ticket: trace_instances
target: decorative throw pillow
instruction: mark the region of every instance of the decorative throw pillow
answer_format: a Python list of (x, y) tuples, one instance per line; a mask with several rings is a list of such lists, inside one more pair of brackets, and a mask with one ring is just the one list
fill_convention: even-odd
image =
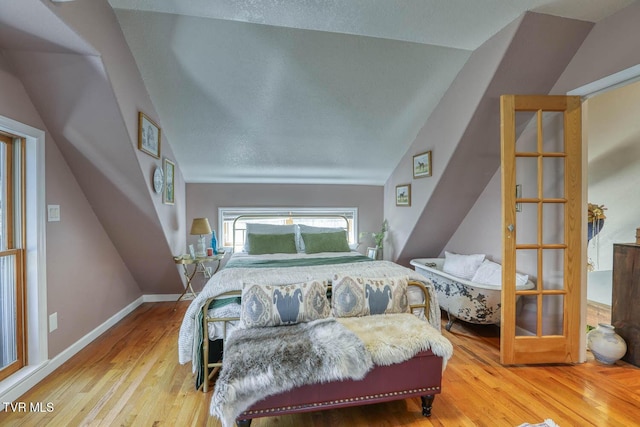
[(473, 282), (482, 284), (493, 285), (501, 285), (502, 281), (502, 269), (500, 264), (485, 259), (475, 273), (471, 280)]
[[(485, 259), (476, 272), (471, 280), (473, 282), (490, 285), (495, 285), (502, 286), (502, 269), (501, 265), (492, 261)], [(528, 275), (516, 273), (516, 286), (523, 286), (528, 280)]]
[(303, 224), (298, 224), (298, 233), (296, 241), (299, 251), (304, 252), (305, 250), (305, 245), (301, 235), (302, 233), (311, 234), (329, 233), (334, 232), (338, 232), (345, 231), (344, 228), (334, 227), (323, 227), (311, 226)]
[(405, 276), (376, 278), (369, 278), (353, 276), (345, 276), (335, 275), (332, 284), (332, 309), (335, 317), (351, 317), (380, 314), (399, 313), (405, 313), (410, 311), (408, 302), (407, 291), (409, 277)]
[(462, 279), (471, 280), (485, 258), (484, 254), (463, 255), (455, 254), (445, 251), (445, 260), (443, 266), (443, 272), (447, 273)]
[(251, 255), (282, 253), (297, 253), (295, 242), (295, 234), (291, 233), (287, 234), (248, 234), (248, 241), (249, 245), (248, 252)]
[(284, 285), (244, 284), (242, 291), (240, 325), (245, 328), (252, 328), (295, 324), (330, 317), (330, 305), (326, 295), (328, 285), (327, 281), (313, 281)]
[(345, 231), (343, 231), (320, 233), (301, 233), (301, 236), (304, 243), (305, 253), (310, 254), (325, 252), (349, 252), (350, 250)]
[(246, 223), (246, 234), (245, 243), (243, 248), (245, 252), (249, 252), (249, 234), (284, 234), (297, 233), (297, 226), (295, 225), (263, 224), (265, 223)]

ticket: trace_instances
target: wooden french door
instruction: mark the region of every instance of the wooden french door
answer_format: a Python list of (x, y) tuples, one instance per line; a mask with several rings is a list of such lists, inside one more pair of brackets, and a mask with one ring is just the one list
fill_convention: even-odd
[[(581, 102), (579, 97), (503, 95), (501, 100), (503, 277), (501, 328), (501, 364), (575, 363), (579, 361), (581, 270), (583, 265), (582, 236), (582, 158), (581, 135)], [(516, 273), (528, 275), (536, 287), (528, 290), (516, 290)]]

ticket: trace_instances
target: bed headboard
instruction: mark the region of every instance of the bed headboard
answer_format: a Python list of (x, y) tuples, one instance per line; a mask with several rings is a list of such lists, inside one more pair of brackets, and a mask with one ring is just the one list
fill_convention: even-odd
[(336, 224), (326, 225), (319, 225), (330, 227), (343, 228), (347, 233), (349, 239), (351, 236), (351, 224), (349, 220), (346, 216), (338, 214), (262, 214), (256, 215), (252, 214), (238, 215), (233, 221), (232, 234), (232, 239), (233, 243), (232, 252), (234, 252), (239, 245), (237, 245), (237, 240), (244, 242), (246, 238), (246, 222), (257, 223), (268, 223), (285, 225), (292, 224), (301, 224), (313, 226), (317, 226), (320, 219), (333, 221)]

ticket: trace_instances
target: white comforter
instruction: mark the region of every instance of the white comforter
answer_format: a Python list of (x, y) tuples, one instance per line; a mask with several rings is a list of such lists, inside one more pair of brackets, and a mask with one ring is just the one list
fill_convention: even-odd
[[(199, 367), (199, 357), (193, 357), (198, 353), (196, 336), (201, 333), (201, 325), (196, 320), (196, 315), (202, 308), (208, 298), (215, 297), (232, 290), (242, 290), (243, 283), (257, 283), (288, 284), (306, 281), (311, 279), (330, 280), (335, 273), (358, 275), (368, 277), (386, 277), (406, 275), (411, 279), (423, 282), (429, 291), (431, 297), (430, 312), (427, 317), (431, 325), (440, 331), (440, 315), (435, 292), (432, 285), (421, 275), (413, 270), (388, 261), (376, 261), (374, 262), (359, 262), (331, 265), (278, 268), (230, 268), (221, 270), (211, 278), (202, 291), (192, 302), (188, 308), (182, 323), (178, 340), (179, 361), (182, 365), (192, 360), (194, 373)], [(409, 303), (415, 303), (422, 300), (421, 291), (410, 286)]]

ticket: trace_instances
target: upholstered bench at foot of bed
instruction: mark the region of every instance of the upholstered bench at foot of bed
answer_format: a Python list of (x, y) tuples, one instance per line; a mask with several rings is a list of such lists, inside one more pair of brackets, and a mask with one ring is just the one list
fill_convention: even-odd
[(422, 401), (422, 414), (427, 417), (431, 415), (431, 408), (435, 395), (440, 393), (442, 373), (442, 358), (434, 355), (431, 351), (423, 351), (405, 362), (388, 366), (376, 366), (361, 380), (349, 380), (303, 386), (263, 399), (241, 414), (236, 421), (238, 427), (249, 427), (252, 418), (256, 418), (305, 412), (385, 402), (420, 396)]

